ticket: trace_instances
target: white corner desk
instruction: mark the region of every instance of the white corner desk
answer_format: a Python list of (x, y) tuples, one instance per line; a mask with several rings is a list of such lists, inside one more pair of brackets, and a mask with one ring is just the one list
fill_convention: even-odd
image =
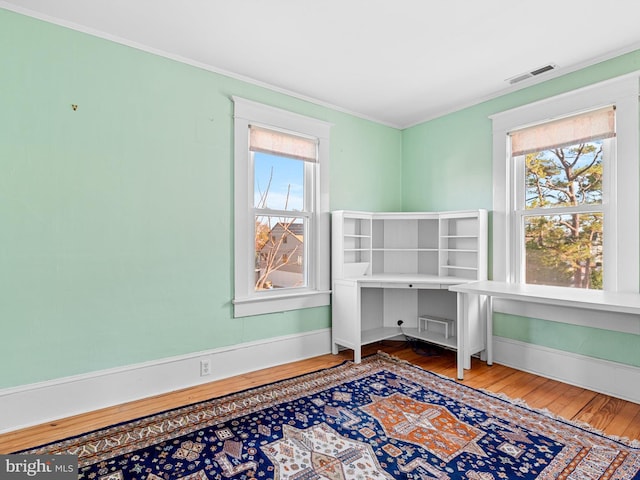
[[(604, 319), (602, 324), (598, 328), (640, 335), (640, 293), (626, 292), (610, 292), (597, 290), (575, 289), (563, 287), (509, 283), (494, 281), (479, 281), (454, 285), (448, 289), (458, 294), (458, 315), (465, 315), (465, 309), (459, 306), (468, 303), (471, 298), (486, 298), (485, 312), (486, 332), (486, 360), (489, 365), (493, 363), (492, 337), (493, 299), (497, 298), (509, 300), (598, 311), (630, 314), (638, 316), (623, 324), (611, 323)], [(464, 346), (458, 350), (458, 378), (463, 380), (463, 368), (470, 368), (470, 359), (462, 356), (465, 351)], [(458, 318), (458, 329), (464, 329), (468, 322), (464, 319)], [(464, 330), (458, 334), (463, 343), (465, 336)]]
[[(457, 277), (445, 277), (433, 275), (397, 274), (381, 274), (334, 280), (333, 288), (333, 325), (332, 352), (337, 355), (340, 346), (354, 350), (354, 362), (359, 363), (361, 359), (361, 346), (402, 335), (438, 345), (458, 351), (458, 359), (466, 358), (468, 369), (471, 356), (486, 349), (485, 317), (478, 308), (474, 308), (471, 300), (472, 310), (461, 315), (459, 300), (450, 290), (451, 285), (459, 284), (462, 280)], [(462, 319), (467, 324), (454, 326), (454, 320)], [(460, 332), (465, 332), (463, 342)], [(402, 327), (397, 323), (402, 319)]]

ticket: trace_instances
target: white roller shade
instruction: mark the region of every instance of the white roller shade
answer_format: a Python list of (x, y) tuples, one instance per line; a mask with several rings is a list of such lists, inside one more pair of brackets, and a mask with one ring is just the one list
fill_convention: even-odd
[(615, 137), (615, 106), (610, 106), (577, 115), (560, 119), (510, 132), (512, 157), (556, 148), (560, 148), (600, 139)]
[(250, 151), (284, 156), (310, 162), (317, 162), (317, 139), (313, 139), (251, 125), (249, 138), (250, 142)]

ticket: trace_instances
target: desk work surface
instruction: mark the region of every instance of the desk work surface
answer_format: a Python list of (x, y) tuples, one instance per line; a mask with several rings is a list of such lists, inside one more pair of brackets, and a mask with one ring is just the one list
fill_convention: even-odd
[(640, 294), (629, 292), (614, 292), (551, 286), (512, 283), (493, 281), (479, 281), (462, 284), (452, 285), (449, 290), (460, 293), (486, 295), (491, 297), (578, 308), (585, 308), (613, 312), (635, 314), (640, 314)]
[(397, 273), (383, 273), (385, 274), (366, 275), (343, 279), (346, 280), (356, 281), (364, 284), (371, 283), (394, 283), (403, 284), (407, 283), (420, 284), (429, 284), (454, 285), (468, 281), (457, 277), (419, 274)]

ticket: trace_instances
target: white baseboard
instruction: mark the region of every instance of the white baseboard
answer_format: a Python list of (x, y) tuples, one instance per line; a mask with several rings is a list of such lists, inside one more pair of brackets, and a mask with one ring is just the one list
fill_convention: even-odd
[(640, 368), (632, 366), (571, 353), (500, 337), (493, 336), (493, 354), (494, 362), (524, 371), (633, 402), (640, 403)]
[[(0, 390), (0, 433), (40, 424), (83, 413), (193, 386), (277, 365), (325, 354), (331, 353), (331, 328), (279, 337), (149, 362), (95, 372), (17, 387)], [(203, 358), (211, 360), (212, 374), (200, 377), (200, 362)]]
[[(331, 329), (310, 332), (274, 338), (128, 366), (0, 390), (0, 434), (115, 405), (286, 363), (329, 353), (331, 349)], [(640, 368), (525, 343), (501, 337), (494, 337), (494, 362), (640, 404)], [(200, 359), (211, 359), (212, 375), (200, 377)]]

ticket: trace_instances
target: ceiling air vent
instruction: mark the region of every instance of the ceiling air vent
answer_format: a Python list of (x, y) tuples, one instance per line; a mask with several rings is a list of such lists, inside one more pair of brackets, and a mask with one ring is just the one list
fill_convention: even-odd
[(549, 64), (544, 66), (543, 66), (528, 72), (517, 75), (506, 80), (511, 84), (514, 84), (541, 74), (555, 69), (558, 67), (554, 64)]

